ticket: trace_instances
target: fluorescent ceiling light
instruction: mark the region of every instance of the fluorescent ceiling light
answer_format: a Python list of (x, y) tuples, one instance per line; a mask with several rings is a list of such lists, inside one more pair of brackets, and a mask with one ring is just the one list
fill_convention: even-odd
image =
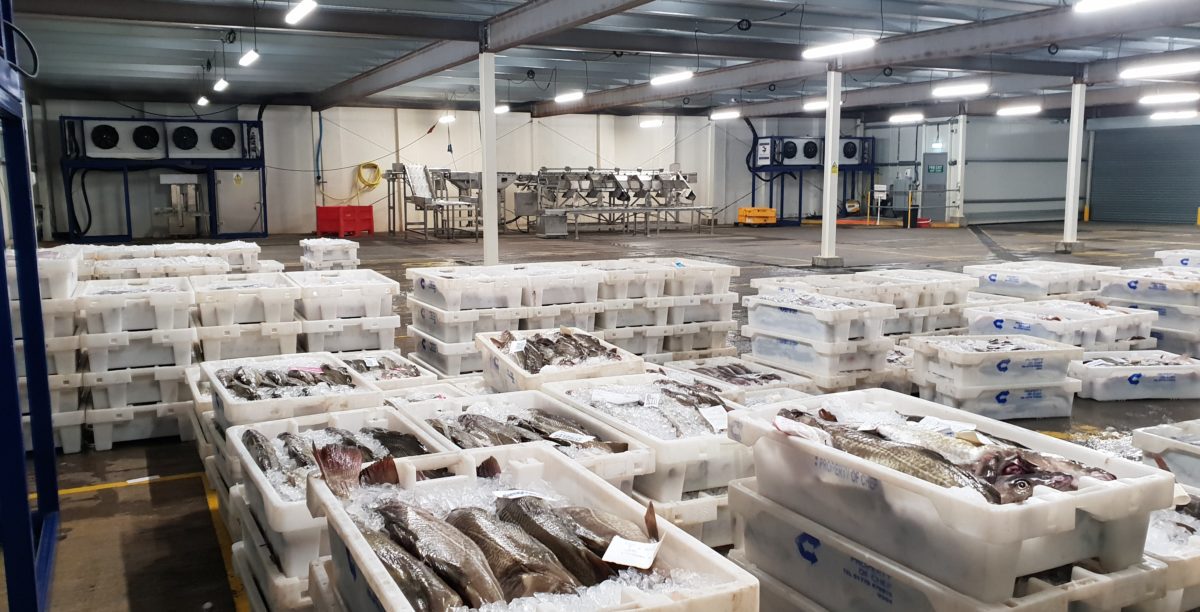
[(1151, 120), (1173, 120), (1192, 119), (1200, 116), (1200, 111), (1194, 110), (1187, 110), (1165, 111), (1157, 112), (1151, 115)]
[(298, 4), (291, 9), (285, 16), (285, 22), (290, 25), (295, 25), (319, 6), (315, 0), (301, 0)]
[(932, 143), (931, 148), (934, 150), (943, 150), (944, 148), (944, 144), (939, 140)]
[(1088, 13), (1118, 8), (1143, 2), (1145, 0), (1080, 0), (1074, 6), (1075, 12)]
[(221, 92), (225, 90), (229, 87), (229, 82), (223, 78), (219, 78), (213, 85), (213, 90), (217, 92)]
[(456, 117), (453, 115), (446, 114), (448, 115), (443, 115), (439, 117), (438, 122), (440, 123), (447, 124), (452, 123), (456, 121)]
[(976, 82), (974, 83), (968, 83), (938, 86), (934, 88), (932, 92), (933, 97), (938, 98), (950, 98), (961, 97), (984, 94), (990, 90), (989, 84), (985, 82)]
[(656, 119), (650, 119), (642, 120), (639, 124), (640, 128), (657, 128), (663, 126), (663, 119), (660, 118)]
[(494, 108), (494, 114), (502, 114), (509, 113), (510, 109), (509, 105), (505, 104), (506, 105), (499, 105)]
[(917, 112), (912, 113), (900, 113), (892, 115), (889, 120), (890, 123), (918, 123), (924, 121), (925, 117), (923, 113)]
[(804, 103), (802, 107), (804, 111), (822, 111), (828, 108), (828, 100), (815, 100)]
[(565, 103), (580, 100), (584, 97), (584, 93), (581, 91), (573, 91), (557, 95), (553, 100), (557, 103)]
[(741, 116), (740, 111), (736, 109), (717, 111), (710, 114), (710, 120), (714, 121), (718, 121), (731, 119), (735, 119)]
[(802, 54), (803, 59), (818, 59), (842, 55), (848, 53), (863, 51), (873, 48), (877, 42), (871, 38), (860, 38), (847, 41), (814, 47), (807, 48)]
[(1195, 102), (1200, 100), (1200, 92), (1177, 92), (1173, 93), (1152, 94), (1144, 96), (1140, 99), (1140, 103), (1146, 105), (1158, 105)]
[(688, 80), (692, 78), (694, 74), (691, 70), (658, 76), (651, 79), (650, 84), (655, 86)]
[(198, 98), (198, 99), (196, 103), (198, 106), (206, 106), (210, 103), (209, 102), (208, 98), (202, 95)]
[(1032, 104), (1034, 105), (1017, 105), (999, 108), (996, 114), (999, 116), (1017, 116), (1034, 115), (1038, 114), (1043, 110), (1040, 105)]
[(249, 66), (259, 59), (259, 55), (256, 50), (257, 49), (252, 49), (245, 51), (243, 55), (239, 58), (238, 63), (240, 66), (245, 67)]
[(1200, 61), (1188, 61), (1151, 65), (1129, 68), (1120, 72), (1120, 79), (1143, 79), (1176, 76), (1200, 72)]

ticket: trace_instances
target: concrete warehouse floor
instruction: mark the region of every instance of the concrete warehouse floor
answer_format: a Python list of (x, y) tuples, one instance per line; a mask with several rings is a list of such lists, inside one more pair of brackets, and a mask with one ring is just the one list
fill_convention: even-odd
[[(215, 495), (205, 488), (202, 465), (191, 443), (162, 440), (119, 445), (110, 452), (87, 451), (59, 459), (62, 500), (62, 530), (53, 595), (53, 609), (68, 612), (176, 610), (183, 611), (247, 609), (228, 559), (229, 538), (215, 511)], [(1200, 243), (1200, 227), (1089, 223), (1079, 233), (1088, 250), (1075, 256), (1055, 256), (1051, 249), (1062, 233), (1060, 224), (1021, 224), (950, 230), (839, 228), (839, 253), (852, 268), (927, 267), (957, 271), (962, 265), (989, 260), (1056, 259), (1131, 267), (1157, 264), (1152, 254), (1157, 249), (1193, 247)], [(819, 247), (819, 227), (718, 228), (715, 235), (671, 232), (652, 237), (614, 232), (584, 234), (582, 239), (543, 240), (524, 234), (505, 234), (501, 240), (501, 255), (504, 262), (656, 256), (696, 257), (742, 266), (735, 288), (742, 295), (751, 293), (751, 278), (812, 273), (808, 266)], [(1112, 448), (1127, 444), (1119, 437), (1134, 427), (1200, 417), (1200, 401), (1105, 403), (1078, 400), (1073, 418), (1021, 423), (1029, 427)], [(404, 241), (385, 236), (364, 238), (359, 254), (363, 264), (404, 282), (404, 270), (411, 266), (481, 263), (482, 245), (469, 241)], [(262, 241), (264, 258), (281, 260), (291, 269), (299, 269), (298, 236), (276, 236)], [(739, 309), (734, 315), (744, 322), (745, 312)]]

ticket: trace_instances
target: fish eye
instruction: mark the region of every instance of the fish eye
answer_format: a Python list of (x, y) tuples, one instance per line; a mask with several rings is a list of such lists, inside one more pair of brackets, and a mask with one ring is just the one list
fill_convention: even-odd
[(1028, 481), (1023, 479), (1018, 480), (1014, 481), (1015, 485), (1019, 488), (1023, 489), (1029, 487), (1030, 485)]

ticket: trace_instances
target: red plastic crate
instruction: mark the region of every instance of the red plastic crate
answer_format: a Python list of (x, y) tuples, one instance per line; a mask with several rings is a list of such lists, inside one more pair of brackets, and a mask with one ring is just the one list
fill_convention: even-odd
[(317, 226), (316, 231), (318, 235), (334, 235), (340, 238), (350, 235), (374, 234), (373, 206), (317, 206), (316, 211)]

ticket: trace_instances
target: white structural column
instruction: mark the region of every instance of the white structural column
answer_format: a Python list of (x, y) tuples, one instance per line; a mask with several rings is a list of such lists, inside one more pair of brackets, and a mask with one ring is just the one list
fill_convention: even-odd
[(1069, 130), (1069, 145), (1067, 165), (1066, 192), (1063, 241), (1056, 245), (1056, 253), (1071, 253), (1078, 245), (1077, 235), (1079, 211), (1082, 158), (1084, 143), (1084, 132), (1087, 84), (1083, 83), (1074, 83), (1072, 87), (1071, 108)]
[(953, 204), (948, 216), (947, 221), (965, 225), (966, 164), (967, 160), (967, 116), (964, 112), (957, 117), (956, 130), (954, 141), (955, 156), (956, 162), (953, 168), (952, 181), (954, 191), (951, 195), (951, 200)]
[(497, 176), (497, 156), (495, 98), (495, 54), (488, 52), (480, 53), (478, 61), (480, 74), (479, 78), (480, 102), (479, 112), (481, 135), (482, 171), (480, 195), (482, 210), (484, 265), (494, 265), (499, 263), (498, 232), (499, 210)]
[(813, 258), (813, 267), (842, 267), (843, 259), (836, 256), (836, 236), (839, 187), (839, 169), (842, 75), (840, 71), (831, 69), (827, 73), (827, 103), (825, 127), (824, 161), (822, 205), (821, 246), (819, 256)]

